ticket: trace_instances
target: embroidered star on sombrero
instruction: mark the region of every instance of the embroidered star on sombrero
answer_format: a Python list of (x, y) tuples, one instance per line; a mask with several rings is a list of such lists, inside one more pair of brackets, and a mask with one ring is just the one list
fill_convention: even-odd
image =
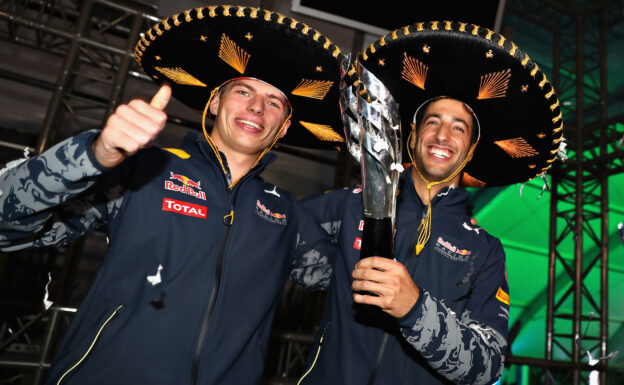
[[(359, 54), (357, 62), (383, 82), (398, 103), (404, 139), (409, 135), (415, 112), (426, 101), (439, 96), (451, 97), (462, 101), (472, 108), (480, 123), (480, 138), (472, 159), (465, 167), (462, 181), (464, 185), (481, 187), (505, 185), (530, 180), (545, 172), (556, 159), (563, 136), (563, 123), (560, 105), (553, 88), (537, 64), (515, 44), (489, 29), (465, 23), (445, 21), (418, 23), (398, 29), (380, 38)], [(356, 85), (357, 70), (353, 67), (346, 78)], [(365, 98), (369, 95), (360, 83), (360, 95)]]
[(339, 64), (344, 56), (336, 45), (316, 30), (292, 18), (267, 10), (251, 7), (221, 5), (202, 7), (188, 10), (165, 19), (148, 30), (141, 38), (135, 48), (135, 59), (157, 83), (167, 82), (172, 85), (173, 96), (194, 110), (202, 111), (215, 88), (232, 78), (251, 77), (269, 83), (283, 92), (293, 108), (292, 125), (280, 142), (310, 148), (333, 148), (343, 143), (342, 126), (338, 101), (340, 72)]

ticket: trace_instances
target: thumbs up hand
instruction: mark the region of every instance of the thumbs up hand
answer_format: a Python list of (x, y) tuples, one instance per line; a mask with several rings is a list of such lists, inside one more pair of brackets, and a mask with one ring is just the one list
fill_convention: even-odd
[(108, 119), (104, 128), (99, 136), (93, 143), (93, 147), (96, 158), (103, 167), (113, 167), (119, 164), (126, 158), (134, 154), (155, 139), (164, 128), (168, 116), (164, 111), (171, 97), (171, 89), (168, 85), (163, 84), (149, 103), (139, 99), (135, 99), (126, 104), (120, 105)]

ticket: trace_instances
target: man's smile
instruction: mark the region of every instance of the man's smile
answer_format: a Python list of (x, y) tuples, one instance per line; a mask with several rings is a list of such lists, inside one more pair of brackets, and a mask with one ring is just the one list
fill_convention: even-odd
[(454, 153), (452, 150), (432, 145), (431, 145), (427, 147), (427, 151), (433, 158), (440, 159), (446, 159), (451, 157)]
[(243, 129), (250, 132), (254, 132), (262, 131), (264, 127), (257, 123), (248, 120), (237, 118), (236, 121), (237, 122), (241, 125)]

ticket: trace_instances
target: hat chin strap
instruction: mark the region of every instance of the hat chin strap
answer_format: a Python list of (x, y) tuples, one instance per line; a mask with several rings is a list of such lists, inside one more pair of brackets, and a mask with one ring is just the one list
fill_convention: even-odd
[[(431, 230), (431, 190), (432, 186), (448, 182), (455, 178), (464, 168), (471, 158), (478, 143), (479, 139), (477, 139), (470, 149), (468, 154), (459, 167), (448, 177), (440, 181), (431, 182), (426, 179), (415, 161), (413, 155), (408, 145), (408, 154), (412, 164), (420, 177), (426, 184), (428, 196), (427, 212), (426, 215), (422, 220), (418, 228), (419, 234), (415, 249), (416, 255), (419, 255), (430, 238)], [(412, 135), (414, 132), (414, 127), (412, 130)]]
[[(202, 118), (202, 127), (205, 138), (211, 147), (218, 160), (224, 175), (227, 173), (218, 148), (211, 138), (207, 131), (205, 122), (209, 111), (209, 107), (214, 95), (219, 89), (222, 86), (218, 86), (213, 89), (203, 111)], [(264, 155), (274, 147), (285, 127), (287, 122), (289, 121), (292, 115), (292, 108), (287, 117), (284, 121), (274, 137), (270, 145), (263, 150), (249, 169), (253, 169)], [(242, 177), (242, 176), (232, 182), (229, 188), (233, 188)]]

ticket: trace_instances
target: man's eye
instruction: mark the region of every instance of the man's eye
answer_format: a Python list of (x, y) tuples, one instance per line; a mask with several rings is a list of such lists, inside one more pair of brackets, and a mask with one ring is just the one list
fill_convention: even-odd
[(272, 107), (279, 109), (281, 109), (281, 105), (280, 105), (277, 103), (273, 102), (269, 102), (269, 105)]
[(465, 129), (464, 128), (460, 126), (456, 126), (455, 129), (458, 131), (463, 132), (461, 133), (465, 132)]
[(236, 92), (242, 95), (246, 95), (244, 96), (248, 95), (248, 92), (246, 90), (239, 90)]

